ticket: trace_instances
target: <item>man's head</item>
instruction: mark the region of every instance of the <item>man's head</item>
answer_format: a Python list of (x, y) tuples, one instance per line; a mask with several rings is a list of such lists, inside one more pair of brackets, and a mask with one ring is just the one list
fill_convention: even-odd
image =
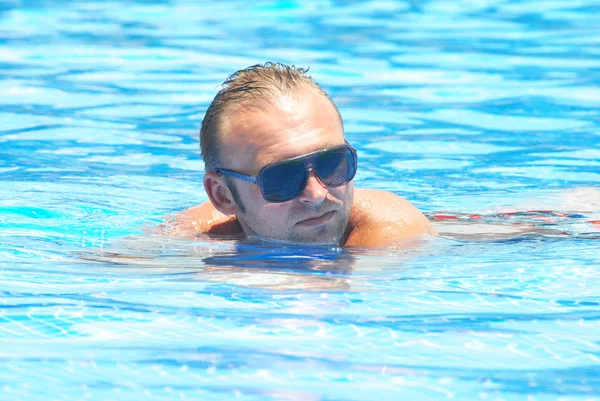
[(302, 243), (338, 243), (346, 230), (353, 200), (353, 186), (352, 181), (340, 186), (327, 186), (316, 176), (314, 165), (310, 171), (304, 189), (293, 199), (278, 203), (266, 201), (259, 185), (223, 174), (220, 168), (256, 177), (262, 168), (270, 164), (345, 144), (342, 121), (337, 109), (327, 94), (307, 75), (305, 70), (279, 64), (268, 63), (251, 67), (237, 72), (228, 78), (208, 109), (200, 133), (201, 147), (206, 169), (204, 183), (208, 196), (215, 207), (224, 214), (234, 214), (247, 234), (278, 240)]

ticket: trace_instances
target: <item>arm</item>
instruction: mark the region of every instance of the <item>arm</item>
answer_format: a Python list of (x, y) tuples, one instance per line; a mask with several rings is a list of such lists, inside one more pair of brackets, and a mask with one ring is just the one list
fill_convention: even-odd
[(409, 202), (401, 197), (390, 192), (370, 189), (356, 189), (353, 211), (350, 220), (351, 231), (345, 245), (350, 246), (364, 246), (368, 247), (387, 246), (397, 244), (405, 240), (417, 237), (424, 234), (439, 235), (435, 229), (424, 215)]

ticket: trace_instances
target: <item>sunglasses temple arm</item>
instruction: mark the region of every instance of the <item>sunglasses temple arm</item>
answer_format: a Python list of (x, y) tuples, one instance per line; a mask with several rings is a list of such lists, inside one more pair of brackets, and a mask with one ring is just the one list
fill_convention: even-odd
[(229, 170), (220, 168), (215, 170), (216, 173), (221, 173), (225, 175), (231, 176), (242, 180), (256, 184), (257, 184), (257, 180), (255, 177), (248, 175)]

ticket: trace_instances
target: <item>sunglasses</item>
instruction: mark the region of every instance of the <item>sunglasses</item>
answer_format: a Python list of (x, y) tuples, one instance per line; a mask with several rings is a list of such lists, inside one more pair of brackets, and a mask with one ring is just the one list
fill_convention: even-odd
[(357, 169), (357, 158), (356, 151), (349, 143), (331, 148), (321, 150), (297, 157), (282, 161), (269, 164), (262, 168), (256, 177), (217, 167), (214, 172), (237, 178), (258, 185), (265, 200), (272, 203), (280, 203), (289, 201), (299, 196), (305, 189), (308, 179), (310, 170), (314, 171), (320, 182), (329, 187), (339, 187), (351, 181), (355, 176)]

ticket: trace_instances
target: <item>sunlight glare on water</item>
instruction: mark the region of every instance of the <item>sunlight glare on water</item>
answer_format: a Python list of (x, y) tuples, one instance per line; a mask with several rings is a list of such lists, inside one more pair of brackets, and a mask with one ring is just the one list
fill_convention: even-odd
[[(375, 399), (588, 400), (600, 398), (600, 251), (598, 246), (600, 213), (600, 34), (598, 1), (479, 0), (475, 1), (102, 1), (9, 0), (0, 2), (0, 266), (0, 399), (21, 400), (139, 399), (266, 400), (371, 400)], [(167, 216), (205, 200), (197, 134), (204, 112), (224, 79), (235, 70), (270, 60), (304, 66), (341, 107), (347, 138), (358, 150), (359, 166), (355, 186), (390, 190), (410, 200), (451, 237), (430, 238), (398, 248), (379, 250), (267, 245), (251, 241), (181, 240), (147, 233)], [(515, 238), (514, 233), (524, 226), (536, 226), (536, 233)]]

